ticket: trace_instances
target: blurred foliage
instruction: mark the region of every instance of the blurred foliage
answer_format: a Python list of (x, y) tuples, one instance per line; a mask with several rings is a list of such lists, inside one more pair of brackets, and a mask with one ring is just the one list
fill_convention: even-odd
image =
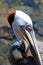
[[(43, 12), (43, 9), (42, 9), (43, 8), (43, 5), (39, 5), (39, 2), (38, 3), (36, 3), (36, 0), (25, 0), (25, 1), (24, 0), (0, 0), (0, 14), (1, 16), (7, 16), (7, 11), (8, 11), (8, 9), (10, 9), (10, 8), (16, 8), (16, 9), (22, 10), (28, 14), (31, 15), (32, 18), (36, 18), (37, 19), (38, 16), (40, 16), (40, 12)], [(42, 11), (40, 11), (40, 8)], [(39, 1), (39, 0), (38, 0)]]

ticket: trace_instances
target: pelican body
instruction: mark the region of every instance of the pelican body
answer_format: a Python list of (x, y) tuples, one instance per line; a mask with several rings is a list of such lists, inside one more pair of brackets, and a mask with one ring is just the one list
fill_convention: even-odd
[[(14, 33), (14, 34), (16, 37), (18, 41), (18, 47), (19, 45), (19, 48), (22, 43), (19, 41), (23, 41), (25, 45), (25, 49), (26, 51), (28, 47), (29, 47), (35, 61), (36, 61), (37, 65), (42, 65), (41, 57), (40, 56), (37, 46), (37, 44), (34, 32), (32, 21), (30, 17), (30, 16), (23, 12), (19, 10), (9, 10), (8, 22), (9, 22), (12, 29)], [(13, 47), (15, 44), (12, 45), (12, 46)]]

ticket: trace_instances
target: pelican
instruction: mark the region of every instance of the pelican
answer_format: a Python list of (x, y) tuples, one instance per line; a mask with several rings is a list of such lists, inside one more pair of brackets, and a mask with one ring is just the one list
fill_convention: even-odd
[[(25, 47), (26, 48), (29, 46), (31, 52), (33, 56), (35, 61), (36, 61), (37, 65), (42, 65), (41, 57), (40, 56), (37, 46), (37, 44), (34, 32), (33, 25), (32, 21), (29, 15), (28, 15), (22, 11), (13, 9), (11, 9), (10, 11), (9, 9), (8, 16), (8, 21), (14, 33), (14, 34), (16, 37), (19, 43), (18, 44), (20, 47), (21, 43), (20, 41), (26, 42)], [(26, 50), (26, 49), (25, 48), (25, 50)]]

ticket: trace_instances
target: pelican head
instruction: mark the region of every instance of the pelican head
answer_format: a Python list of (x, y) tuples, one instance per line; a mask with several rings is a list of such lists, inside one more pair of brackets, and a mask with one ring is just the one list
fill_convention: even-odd
[(11, 12), (8, 18), (8, 22), (10, 23), (11, 27), (12, 28), (15, 35), (18, 41), (22, 40), (20, 41), (26, 41), (27, 43), (28, 45), (29, 43), (29, 47), (31, 52), (33, 56), (35, 61), (36, 61), (37, 65), (42, 65), (42, 63), (41, 59), (37, 46), (37, 44), (34, 31), (33, 26), (32, 20), (31, 20), (30, 16), (29, 16), (25, 13), (21, 11), (17, 10), (11, 11), (13, 10), (10, 10)]

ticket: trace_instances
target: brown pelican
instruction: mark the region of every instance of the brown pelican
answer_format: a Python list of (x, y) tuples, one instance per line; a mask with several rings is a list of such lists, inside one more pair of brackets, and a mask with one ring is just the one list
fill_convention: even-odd
[[(37, 46), (37, 44), (34, 32), (32, 20), (31, 20), (30, 16), (29, 16), (25, 13), (19, 10), (17, 10), (11, 9), (13, 10), (9, 10), (8, 22), (10, 23), (11, 28), (12, 28), (15, 35), (19, 43), (18, 42), (19, 47), (21, 45), (20, 41), (26, 42), (25, 47), (26, 48), (29, 46), (31, 52), (33, 56), (35, 61), (36, 61), (37, 65), (42, 65), (41, 57), (40, 56)], [(25, 50), (26, 50), (26, 49), (25, 48)]]

